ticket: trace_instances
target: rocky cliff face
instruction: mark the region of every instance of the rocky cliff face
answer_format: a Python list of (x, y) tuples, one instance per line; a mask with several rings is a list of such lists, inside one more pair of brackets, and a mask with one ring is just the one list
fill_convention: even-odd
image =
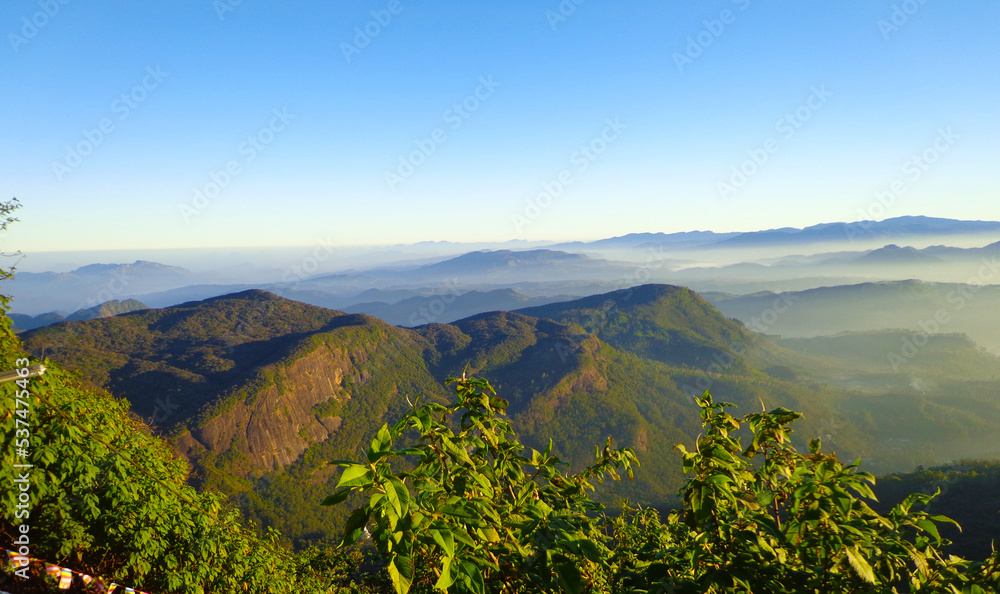
[(188, 429), (173, 442), (180, 453), (194, 460), (205, 451), (245, 461), (228, 468), (238, 474), (256, 475), (293, 464), (312, 444), (329, 444), (343, 455), (355, 451), (375, 427), (398, 416), (407, 406), (406, 397), (414, 398), (421, 393), (441, 394), (441, 385), (427, 369), (423, 355), (429, 344), (415, 332), (395, 327), (366, 315), (349, 315), (322, 331), (305, 335), (285, 358), (261, 368), (259, 373), (220, 399), (221, 405), (188, 425)]
[(214, 452), (223, 452), (233, 446), (249, 457), (254, 467), (264, 470), (271, 470), (291, 464), (311, 443), (325, 441), (342, 426), (342, 418), (337, 415), (317, 413), (316, 406), (328, 402), (344, 403), (351, 399), (351, 394), (344, 388), (344, 377), (356, 372), (350, 356), (342, 349), (329, 349), (324, 346), (286, 366), (278, 366), (271, 371), (273, 378), (262, 391), (256, 394), (251, 402), (240, 403), (211, 420), (203, 427), (194, 429), (181, 436), (176, 447), (182, 454), (189, 455), (196, 444)]

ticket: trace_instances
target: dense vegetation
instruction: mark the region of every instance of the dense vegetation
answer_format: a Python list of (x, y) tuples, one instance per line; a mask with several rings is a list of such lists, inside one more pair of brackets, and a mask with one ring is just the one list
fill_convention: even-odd
[[(0, 482), (10, 486), (23, 470), (13, 468), (14, 444), (22, 441), (14, 419), (24, 420), (29, 428), (29, 457), (14, 461), (35, 465), (30, 472), (31, 507), (28, 518), (15, 517), (18, 491), (5, 487), (0, 493), (0, 538), (6, 547), (18, 537), (21, 523), (29, 526), (31, 556), (116, 582), (156, 592), (292, 592), (304, 587), (326, 592), (331, 576), (310, 570), (307, 557), (297, 557), (277, 543), (277, 534), (262, 535), (244, 526), (243, 518), (216, 493), (199, 493), (186, 484), (188, 467), (162, 442), (129, 415), (127, 403), (79, 385), (72, 376), (51, 365), (43, 377), (30, 380), (28, 407), (15, 406), (16, 383), (2, 384), (4, 407), (2, 431), (5, 463), (0, 469)], [(13, 369), (25, 356), (12, 333), (8, 318), (0, 320), (0, 342), (4, 369)], [(25, 583), (18, 577), (18, 584), (5, 587), (17, 592), (49, 591), (40, 578)]]
[[(938, 524), (948, 520), (921, 510), (932, 496), (915, 494), (880, 515), (869, 506), (873, 478), (823, 452), (817, 439), (803, 455), (791, 445), (789, 424), (799, 415), (782, 408), (734, 419), (707, 394), (697, 400), (704, 429), (690, 453), (682, 447), (685, 482), (680, 494), (683, 506), (663, 518), (654, 510), (625, 506), (620, 514), (607, 516), (589, 494), (603, 476), (632, 475), (639, 462), (631, 449), (597, 448), (593, 465), (569, 474), (552, 450), (523, 447), (504, 413), (508, 406), (484, 380), (458, 380), (453, 403), (423, 403), (377, 432), (363, 462), (340, 461), (339, 487), (325, 503), (355, 502), (340, 548), (314, 548), (297, 555), (279, 545), (276, 533), (260, 538), (218, 495), (196, 492), (185, 483), (187, 469), (144, 425), (129, 417), (125, 403), (81, 386), (68, 374), (54, 368), (33, 383), (31, 460), (33, 464), (32, 555), (154, 592), (414, 592), (446, 589), (450, 592), (883, 592), (989, 592), (1000, 584), (1000, 558), (995, 554), (980, 563), (943, 555)], [(9, 543), (17, 532), (12, 491), (5, 491), (0, 532)], [(8, 367), (24, 355), (4, 318), (2, 349)], [(8, 451), (15, 438), (12, 409), (7, 407), (3, 443)], [(44, 580), (16, 584), (18, 592), (47, 591)], [(373, 538), (366, 551), (345, 545), (364, 540), (366, 526)], [(10, 485), (12, 468), (6, 464), (1, 480)], [(11, 403), (14, 388), (7, 383), (4, 399)], [(747, 424), (753, 436), (735, 436)]]
[[(662, 520), (655, 511), (626, 506), (618, 517), (601, 516), (587, 492), (607, 474), (616, 479), (621, 468), (632, 478), (635, 452), (597, 447), (594, 465), (577, 474), (564, 474), (550, 448), (540, 451), (522, 446), (503, 414), (508, 405), (485, 380), (456, 379), (456, 400), (449, 405), (430, 404), (415, 408), (398, 422), (379, 430), (363, 462), (337, 461), (344, 468), (336, 491), (323, 503), (335, 506), (355, 491), (367, 497), (348, 519), (342, 546), (361, 540), (368, 532), (387, 562), (385, 569), (396, 592), (444, 590), (451, 592), (784, 592), (943, 592), (986, 593), (1000, 587), (1000, 553), (980, 563), (942, 554), (938, 524), (952, 520), (920, 510), (935, 496), (916, 493), (881, 515), (872, 509), (874, 477), (822, 451), (820, 439), (811, 440), (807, 455), (791, 446), (789, 424), (801, 415), (783, 408), (734, 418), (707, 393), (696, 400), (705, 430), (691, 452), (680, 445), (687, 479), (681, 491), (683, 506)], [(418, 456), (416, 468), (402, 472), (392, 467), (393, 459)], [(748, 444), (734, 434), (746, 424), (752, 430)], [(416, 444), (407, 444), (407, 429), (420, 435)]]
[(970, 559), (984, 559), (990, 555), (1000, 539), (1000, 462), (979, 460), (959, 460), (947, 465), (926, 468), (921, 467), (912, 472), (894, 474), (880, 477), (875, 491), (879, 501), (872, 506), (882, 512), (913, 493), (940, 494), (928, 507), (936, 513), (947, 516), (957, 521), (962, 530), (953, 525), (944, 525), (940, 533), (954, 543), (944, 548), (946, 552)]
[(192, 463), (191, 485), (223, 493), (260, 526), (276, 528), (299, 550), (335, 538), (347, 515), (341, 507), (316, 510), (315, 502), (335, 487), (336, 475), (325, 461), (361, 455), (379, 426), (399, 418), (408, 408), (405, 399), (419, 394), (442, 403), (449, 397), (442, 382), (467, 366), (473, 375), (486, 378), (510, 401), (509, 414), (525, 445), (543, 450), (551, 439), (554, 452), (578, 472), (589, 464), (591, 446), (609, 437), (635, 450), (644, 465), (636, 480), (610, 485), (594, 497), (609, 505), (619, 498), (660, 507), (675, 505), (683, 478), (674, 444), (694, 442), (701, 425), (690, 398), (709, 389), (715, 397), (748, 408), (783, 406), (803, 413), (799, 433), (822, 436), (829, 448), (848, 458), (863, 457), (865, 470), (881, 474), (962, 458), (991, 456), (1000, 441), (1000, 411), (995, 396), (1000, 380), (1000, 360), (977, 351), (967, 340), (938, 335), (896, 373), (875, 361), (901, 339), (899, 332), (776, 342), (725, 318), (693, 292), (677, 287), (649, 285), (524, 311), (485, 313), (449, 324), (431, 324), (413, 329), (397, 328), (370, 316), (345, 314), (254, 291), (97, 320), (60, 324), (21, 335), (30, 354), (46, 355), (123, 400)]

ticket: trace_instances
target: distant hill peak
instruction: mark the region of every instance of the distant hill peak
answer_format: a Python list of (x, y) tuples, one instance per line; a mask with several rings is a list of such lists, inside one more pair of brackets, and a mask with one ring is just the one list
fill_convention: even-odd
[(287, 299), (271, 292), (259, 289), (250, 289), (242, 291), (223, 295), (203, 300), (207, 303), (215, 301), (230, 300), (265, 301), (291, 301)]
[(605, 303), (610, 302), (618, 306), (632, 307), (645, 305), (682, 294), (697, 295), (692, 291), (685, 287), (663, 284), (646, 284), (625, 289), (621, 289), (607, 293), (600, 294), (539, 306), (520, 309), (515, 311), (529, 315), (536, 315), (536, 312), (548, 312), (567, 309), (592, 308), (600, 306)]
[(126, 313), (148, 309), (146, 305), (135, 299), (127, 299), (124, 301), (112, 300), (87, 309), (82, 309), (66, 317), (66, 321), (73, 321), (95, 319), (109, 317)]
[(445, 261), (513, 261), (536, 262), (558, 260), (584, 260), (589, 259), (587, 256), (558, 250), (537, 249), (523, 251), (501, 250), (485, 250), (470, 252)]
[(63, 321), (78, 321), (105, 318), (135, 311), (149, 309), (146, 305), (134, 299), (127, 299), (123, 301), (111, 300), (92, 307), (78, 310), (72, 314), (66, 315), (60, 312), (50, 312), (34, 316), (13, 313), (9, 315), (14, 323), (15, 330), (19, 332), (45, 327)]
[(555, 250), (543, 249), (536, 249), (523, 251), (503, 250), (485, 250), (471, 252), (433, 264), (426, 265), (417, 269), (418, 272), (439, 273), (443, 272), (452, 273), (486, 272), (504, 270), (515, 268), (549, 267), (557, 265), (578, 264), (588, 264), (596, 261), (585, 255)]
[(286, 298), (264, 290), (256, 289), (250, 289), (242, 291), (188, 301), (166, 308), (197, 308), (202, 306), (221, 305), (238, 301), (247, 302), (246, 306), (251, 307), (256, 304), (277, 303), (292, 303), (302, 305), (306, 307), (316, 307), (316, 309), (325, 309), (303, 303)]
[(863, 262), (893, 264), (912, 262), (937, 262), (942, 260), (934, 256), (910, 246), (901, 247), (895, 244), (888, 244), (883, 247), (868, 252), (859, 259)]
[(188, 274), (187, 269), (179, 267), (143, 260), (137, 260), (132, 263), (109, 263), (105, 264), (97, 263), (80, 267), (72, 271), (72, 274), (96, 274), (116, 272), (128, 273), (143, 272), (161, 272), (181, 274)]

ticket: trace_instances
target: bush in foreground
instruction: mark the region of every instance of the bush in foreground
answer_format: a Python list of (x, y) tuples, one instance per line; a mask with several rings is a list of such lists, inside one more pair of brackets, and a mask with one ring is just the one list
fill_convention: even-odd
[[(996, 553), (983, 563), (942, 555), (937, 523), (951, 520), (917, 510), (934, 496), (914, 494), (882, 516), (871, 509), (873, 477), (821, 450), (820, 440), (813, 440), (806, 455), (791, 446), (789, 425), (801, 415), (782, 408), (735, 418), (724, 411), (729, 404), (714, 402), (708, 393), (697, 400), (705, 430), (692, 452), (680, 445), (687, 480), (680, 492), (684, 507), (661, 520), (656, 511), (625, 507), (617, 517), (604, 516), (588, 492), (607, 475), (618, 480), (620, 470), (630, 475), (638, 462), (630, 449), (597, 448), (594, 465), (577, 474), (564, 474), (550, 447), (541, 452), (523, 447), (503, 414), (507, 405), (484, 379), (449, 379), (456, 385), (456, 400), (449, 405), (431, 404), (416, 407), (393, 426), (384, 425), (367, 451), (367, 462), (335, 461), (344, 468), (337, 489), (323, 504), (334, 505), (359, 492), (367, 502), (350, 515), (341, 547), (351, 544), (369, 535), (385, 557), (387, 572), (395, 591), (502, 592), (648, 592), (677, 593), (730, 592), (993, 592), (1000, 583), (1000, 557)], [(735, 433), (746, 424), (752, 432), (748, 446)], [(393, 470), (409, 457), (418, 459), (410, 471)], [(400, 447), (411, 430), (420, 436), (416, 444)]]

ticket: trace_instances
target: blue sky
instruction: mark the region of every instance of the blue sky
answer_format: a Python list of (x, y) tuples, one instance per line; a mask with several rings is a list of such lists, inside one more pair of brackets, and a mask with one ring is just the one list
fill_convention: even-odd
[(0, 130), (0, 194), (25, 204), (0, 245), (5, 250), (40, 251), (288, 245), (314, 244), (319, 238), (345, 245), (406, 243), (427, 240), (476, 241), (593, 239), (642, 231), (747, 230), (918, 214), (965, 219), (1000, 219), (1000, 183), (995, 175), (1000, 135), (1000, 37), (995, 34), (1000, 5), (984, 0), (841, 3), (746, 0), (705, 2), (506, 1), (414, 2), (403, 0), (364, 2), (189, 0), (150, 4), (73, 0), (8, 0), (0, 10)]

